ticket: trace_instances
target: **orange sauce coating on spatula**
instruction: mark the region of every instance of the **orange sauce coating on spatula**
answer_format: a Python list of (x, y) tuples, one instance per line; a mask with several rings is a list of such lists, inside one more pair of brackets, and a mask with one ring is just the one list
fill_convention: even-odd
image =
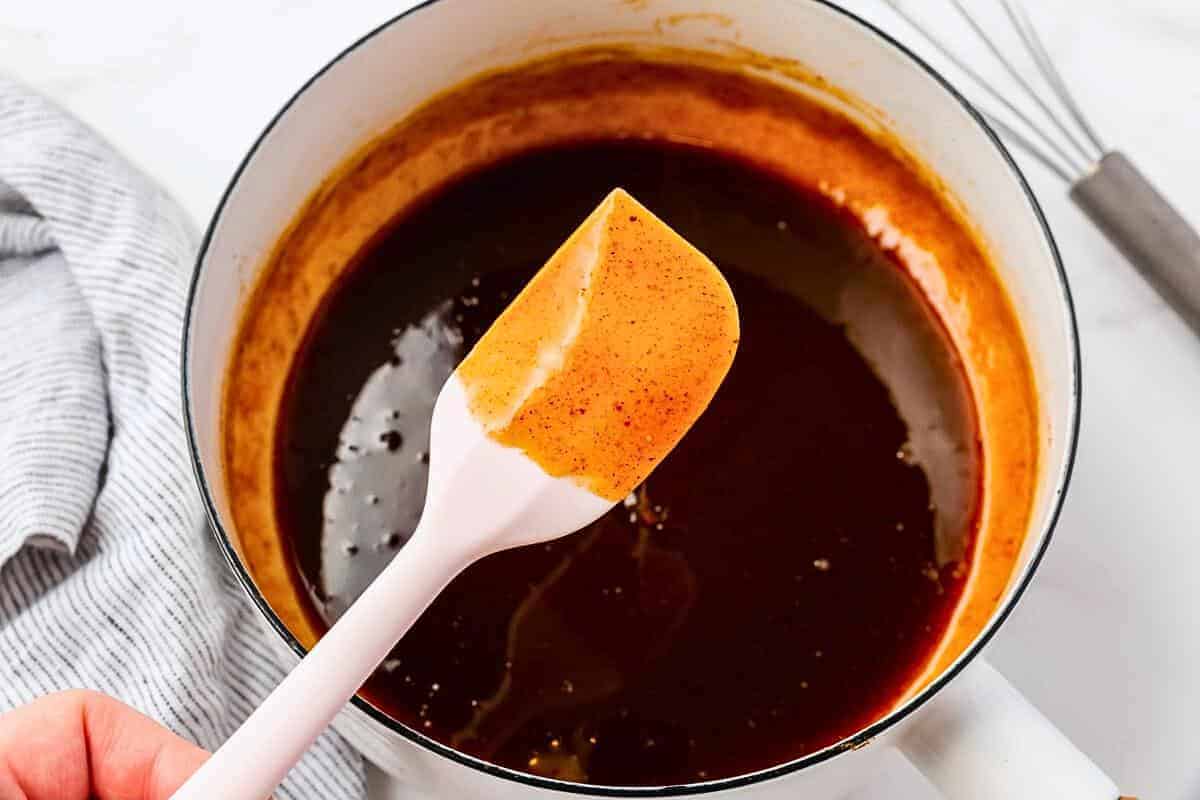
[(490, 328), (457, 369), (473, 415), (496, 442), (519, 449), (552, 476), (572, 478), (597, 495), (616, 501), (627, 495), (679, 441), (709, 403), (732, 363), (740, 333), (736, 306), (728, 284), (712, 262), (622, 189), (615, 189), (556, 252)]

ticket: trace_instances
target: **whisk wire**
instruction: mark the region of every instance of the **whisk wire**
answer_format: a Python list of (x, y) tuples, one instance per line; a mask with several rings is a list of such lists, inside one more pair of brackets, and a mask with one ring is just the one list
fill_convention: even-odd
[[(985, 111), (985, 115), (1000, 128), (1011, 134), (1011, 138), (1041, 162), (1069, 183), (1073, 179), (1069, 176), (1083, 174), (1090, 159), (1086, 158), (1081, 162), (1065, 150), (1056, 140), (1049, 136), (1020, 108), (1010, 100), (954, 51), (933, 35), (896, 0), (883, 0), (896, 15), (917, 32), (940, 54), (977, 84), (987, 94), (1004, 108), (1034, 135), (1030, 136), (1020, 134), (1013, 126), (1002, 123), (1000, 115)], [(1031, 91), (1025, 83), (1026, 91)]]
[(960, 0), (951, 0), (952, 5), (1008, 74), (1025, 92), (1040, 109), (1049, 121), (1081, 156), (1085, 165), (1095, 161), (1099, 154), (1092, 154), (1079, 140), (1074, 133), (1061, 120), (1058, 115), (1042, 97), (1038, 91), (1028, 82), (982, 26)]
[(1055, 174), (1066, 183), (1072, 183), (1073, 177), (1063, 167), (1052, 159), (1048, 158), (1042, 149), (1035, 144), (1023, 134), (999, 118), (984, 111), (985, 116), (990, 124), (995, 128), (1005, 137), (1013, 141), (1044, 166)]
[[(1005, 55), (1001, 46), (1011, 39), (1003, 29), (991, 25), (992, 19), (968, 10), (982, 7), (966, 0), (946, 0), (1022, 91), (1014, 93), (1012, 103), (931, 30), (905, 11), (905, 6), (917, 7), (917, 0), (880, 0), (904, 22), (976, 84), (986, 102), (979, 108), (1003, 137), (1024, 150), (1068, 184), (1071, 199), (1189, 325), (1200, 335), (1200, 233), (1120, 151), (1107, 149), (1083, 113), (1045, 47), (1022, 0), (989, 0), (997, 24), (1011, 27), (1035, 72)], [(1010, 112), (1001, 116), (991, 113), (987, 106), (997, 104)], [(923, 10), (937, 5), (921, 0)], [(1038, 124), (1018, 106), (1032, 113)]]
[(1024, 6), (1011, 0), (1001, 0), (1004, 10), (1034, 59), (1035, 63), (1050, 85), (1055, 94), (1095, 149), (1091, 161), (1099, 160), (1108, 149), (1081, 109), (1046, 48)]

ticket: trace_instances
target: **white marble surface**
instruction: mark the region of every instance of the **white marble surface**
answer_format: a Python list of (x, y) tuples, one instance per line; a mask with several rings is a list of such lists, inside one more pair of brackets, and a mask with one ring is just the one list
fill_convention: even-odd
[[(1200, 797), (1200, 762), (1195, 725), (1200, 713), (1200, 600), (1192, 580), (1200, 561), (1200, 469), (1200, 344), (1068, 202), (1061, 185), (1035, 164), (1027, 170), (1059, 239), (1077, 301), (1084, 348), (1085, 402), (1082, 442), (1076, 475), (1055, 542), (1029, 595), (989, 650), (989, 658), (1129, 792), (1162, 800)], [(392, 15), (408, 0), (213, 0), (197, 4), (174, 0), (6, 1), (0, 14), (0, 67), (44, 91), (87, 120), (163, 184), (203, 224), (244, 151), (273, 113), (307, 76), (360, 34)], [(1100, 131), (1135, 159), (1194, 222), (1200, 222), (1200, 8), (1195, 0), (1044, 0), (1029, 3), (1055, 57)], [(858, 798), (930, 797), (918, 778), (897, 758), (888, 788), (862, 791)], [(910, 41), (914, 38), (873, 0), (846, 2)], [(908, 6), (947, 25), (946, 0), (909, 0)], [(963, 49), (983, 60), (985, 52), (949, 25)]]

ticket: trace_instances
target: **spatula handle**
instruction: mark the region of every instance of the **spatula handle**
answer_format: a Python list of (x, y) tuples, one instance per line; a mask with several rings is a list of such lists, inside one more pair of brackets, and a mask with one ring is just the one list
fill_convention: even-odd
[(1171, 205), (1145, 176), (1121, 152), (1110, 152), (1103, 157), (1094, 171), (1076, 183), (1070, 193), (1073, 200), (1126, 256), (1134, 266), (1196, 331), (1200, 334), (1200, 233)]
[(445, 538), (418, 530), (376, 579), (243, 724), (173, 796), (173, 800), (259, 800), (268, 797), (299, 758), (338, 713), (449, 581), (465, 566), (465, 562), (445, 546)]

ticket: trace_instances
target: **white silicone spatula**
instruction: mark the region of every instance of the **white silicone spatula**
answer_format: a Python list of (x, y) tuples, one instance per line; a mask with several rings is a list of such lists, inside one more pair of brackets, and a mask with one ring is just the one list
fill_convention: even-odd
[(730, 290), (712, 263), (620, 189), (615, 191), (590, 215), (494, 324), (443, 387), (432, 417), (429, 483), (424, 511), (416, 530), (394, 559), (300, 663), (200, 770), (172, 796), (178, 800), (263, 800), (453, 577), (477, 559), (500, 550), (561, 537), (595, 521), (646, 477), (704, 410), (729, 368), (737, 345), (738, 317)]

